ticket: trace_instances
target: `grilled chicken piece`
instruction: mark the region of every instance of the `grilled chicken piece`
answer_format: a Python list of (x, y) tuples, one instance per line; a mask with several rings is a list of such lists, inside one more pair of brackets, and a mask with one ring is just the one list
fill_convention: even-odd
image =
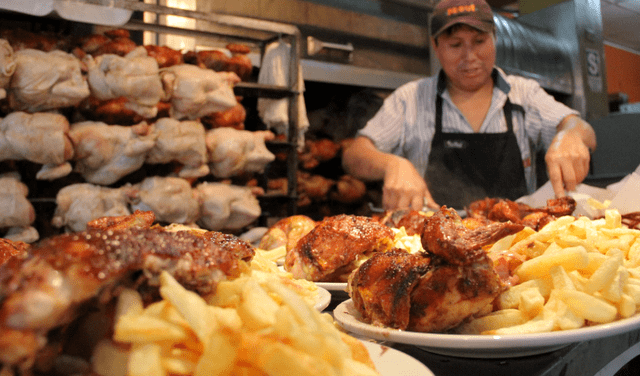
[(425, 332), (442, 332), (454, 327), (492, 302), (506, 288), (493, 267), (493, 262), (481, 248), (503, 237), (521, 230), (524, 226), (507, 222), (493, 224), (473, 230), (466, 228), (455, 210), (444, 207), (426, 221), (422, 235), (422, 243), (427, 253), (410, 254), (399, 250), (376, 254), (362, 264), (349, 278), (349, 292), (356, 308), (366, 321), (378, 326), (386, 326), (398, 329)]
[(253, 257), (254, 251), (249, 244), (231, 235), (199, 230), (169, 231), (159, 226), (151, 226), (154, 220), (153, 213), (137, 212), (130, 216), (102, 219), (91, 222), (85, 232), (61, 235), (46, 239), (34, 246), (22, 257), (12, 257), (0, 267), (0, 360), (6, 367), (15, 367), (25, 371), (30, 370), (38, 358), (46, 352), (47, 334), (54, 329), (63, 328), (83, 312), (82, 308), (97, 299), (103, 303), (108, 302), (119, 290), (120, 285), (151, 289), (157, 285), (160, 271), (168, 271), (184, 286), (203, 295), (214, 292), (218, 282), (230, 276), (238, 276), (244, 263)]
[(394, 233), (391, 229), (367, 217), (344, 214), (325, 218), (321, 221), (308, 233), (299, 239), (294, 248), (287, 251), (285, 259), (284, 268), (296, 277), (313, 281), (340, 282), (345, 282), (349, 274), (363, 259), (368, 257), (375, 252), (382, 252), (390, 250), (393, 246)]
[(281, 246), (285, 246), (287, 250), (294, 248), (300, 238), (301, 238), (313, 229), (316, 225), (316, 221), (309, 217), (304, 215), (294, 215), (279, 220), (272, 226), (269, 229), (260, 239), (259, 248), (266, 250), (271, 250)]
[(494, 243), (505, 236), (516, 233), (523, 229), (524, 225), (508, 222), (497, 222), (471, 230), (464, 226), (460, 217), (454, 209), (443, 207), (426, 221), (421, 237), (423, 248), (432, 254), (440, 256), (452, 264), (463, 265), (468, 264), (470, 259), (472, 260), (484, 254), (483, 246)]
[(577, 206), (576, 201), (571, 197), (567, 196), (562, 198), (547, 200), (547, 205), (544, 207), (537, 208), (521, 203), (505, 199), (493, 198), (487, 198), (471, 203), (467, 209), (467, 212), (470, 218), (477, 218), (486, 219), (490, 221), (499, 222), (510, 221), (516, 223), (521, 223), (538, 231), (545, 225), (558, 217), (572, 214)]
[(399, 209), (395, 210), (388, 210), (380, 217), (375, 217), (379, 222), (389, 227), (396, 228), (404, 227), (408, 235), (412, 235), (421, 234), (427, 219), (431, 216), (431, 214), (420, 211), (408, 209)]

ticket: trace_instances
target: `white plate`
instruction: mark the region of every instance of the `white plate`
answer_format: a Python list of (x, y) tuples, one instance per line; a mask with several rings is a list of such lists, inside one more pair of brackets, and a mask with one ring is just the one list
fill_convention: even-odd
[(525, 356), (550, 352), (578, 342), (621, 334), (640, 327), (640, 314), (610, 323), (571, 330), (560, 331), (548, 333), (494, 336), (490, 335), (466, 335), (411, 332), (375, 326), (363, 322), (360, 315), (354, 307), (352, 300), (348, 300), (339, 304), (334, 311), (334, 318), (343, 328), (358, 335), (379, 340), (415, 345), (431, 352), (445, 355), (472, 358), (505, 358)]
[(315, 309), (321, 312), (330, 304), (331, 300), (331, 293), (325, 289), (320, 287), (318, 287), (318, 294), (316, 302), (314, 306)]
[(335, 300), (339, 301), (343, 301), (349, 299), (349, 296), (346, 290), (347, 286), (347, 282), (315, 282), (316, 286), (323, 288), (329, 291)]
[(399, 375), (408, 376), (434, 376), (434, 374), (423, 364), (414, 358), (404, 353), (394, 349), (374, 343), (366, 341), (360, 341), (365, 345), (374, 364), (378, 372), (382, 376), (395, 376)]

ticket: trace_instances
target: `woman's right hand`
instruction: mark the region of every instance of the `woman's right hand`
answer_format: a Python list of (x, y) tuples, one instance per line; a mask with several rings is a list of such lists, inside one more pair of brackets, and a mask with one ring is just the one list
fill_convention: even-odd
[(440, 207), (432, 198), (425, 181), (412, 164), (407, 159), (397, 156), (393, 156), (387, 163), (385, 168), (382, 205), (385, 210), (402, 209), (410, 208), (416, 210), (421, 210), (426, 207), (436, 210)]

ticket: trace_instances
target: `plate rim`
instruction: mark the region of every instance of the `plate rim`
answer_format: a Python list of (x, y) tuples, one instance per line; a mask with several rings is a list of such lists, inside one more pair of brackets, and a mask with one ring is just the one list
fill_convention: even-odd
[(558, 331), (546, 333), (498, 335), (473, 335), (413, 332), (375, 326), (365, 323), (358, 317), (352, 314), (355, 310), (352, 299), (349, 299), (337, 305), (333, 312), (334, 319), (345, 329), (356, 334), (375, 339), (419, 346), (424, 348), (439, 349), (449, 353), (454, 352), (463, 352), (467, 350), (494, 350), (507, 349), (526, 352), (536, 349), (541, 352), (545, 352), (578, 342), (606, 337), (627, 332), (640, 327), (640, 312), (633, 316), (609, 323), (569, 330)]
[(325, 289), (332, 292), (342, 292), (347, 293), (346, 289), (347, 287), (347, 283), (345, 282), (314, 282), (317, 286)]
[[(397, 358), (394, 363), (396, 367), (406, 365), (411, 365), (412, 369), (408, 370), (406, 369), (402, 371), (412, 371), (414, 372), (419, 371), (421, 375), (428, 376), (435, 376), (435, 374), (423, 363), (414, 357), (397, 349), (359, 338), (357, 339), (364, 345), (368, 352), (371, 359), (375, 365), (377, 361), (382, 363), (382, 357), (384, 356)], [(391, 374), (381, 372), (381, 371), (376, 364), (376, 370), (381, 376), (393, 376), (397, 375), (399, 370), (395, 368)]]
[(317, 291), (318, 293), (314, 307), (317, 310), (321, 312), (326, 308), (328, 307), (331, 302), (332, 295), (329, 291), (321, 287), (317, 287)]

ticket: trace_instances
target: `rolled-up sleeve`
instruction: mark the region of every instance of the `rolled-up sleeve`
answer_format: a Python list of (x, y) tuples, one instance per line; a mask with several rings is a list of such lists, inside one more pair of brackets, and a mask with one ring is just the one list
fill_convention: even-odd
[(573, 115), (579, 115), (579, 112), (558, 101), (544, 90), (536, 81), (530, 79), (518, 78), (522, 81), (516, 85), (512, 85), (512, 88), (521, 92), (513, 94), (520, 94), (523, 99), (523, 104), (526, 114), (525, 127), (529, 135), (536, 144), (539, 144), (546, 149), (550, 146), (552, 140), (556, 133), (556, 129), (559, 124), (566, 116)]

